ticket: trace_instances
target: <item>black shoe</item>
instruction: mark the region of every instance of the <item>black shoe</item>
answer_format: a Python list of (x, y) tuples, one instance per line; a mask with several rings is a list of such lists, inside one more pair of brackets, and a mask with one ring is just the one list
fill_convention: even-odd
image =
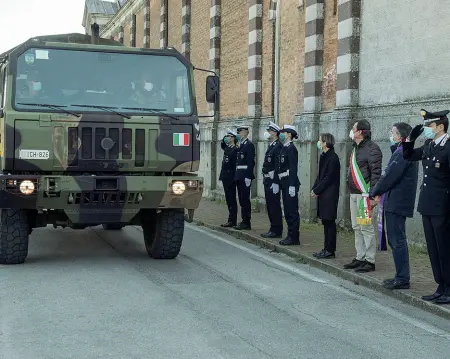
[(375, 269), (375, 264), (365, 261), (365, 263), (360, 266), (356, 268), (355, 267), (355, 272), (363, 273), (368, 272), (374, 271)]
[(280, 233), (280, 235), (278, 235), (270, 231), (267, 232), (262, 234), (261, 233), (261, 237), (266, 238), (280, 238), (282, 237)]
[(433, 301), (436, 304), (450, 304), (450, 296), (448, 295), (443, 295)]
[(235, 224), (231, 222), (228, 222), (224, 224), (219, 225), (222, 227), (225, 228), (230, 228), (235, 226)]
[(298, 239), (296, 240), (293, 239), (289, 236), (286, 237), (286, 238), (280, 241), (279, 242), (280, 245), (284, 245), (288, 246), (293, 245), (300, 245), (300, 243)]
[(410, 287), (410, 283), (408, 282), (401, 281), (397, 280), (393, 280), (390, 282), (385, 283), (384, 282), (383, 287), (390, 290), (399, 289), (409, 289)]
[(323, 249), (319, 252), (317, 252), (313, 253), (313, 256), (317, 258), (318, 256), (323, 254), (323, 253), (327, 250)]
[(425, 301), (434, 301), (439, 298), (443, 296), (444, 295), (437, 292), (434, 293), (434, 294), (422, 296), (422, 299)]
[(344, 269), (354, 269), (366, 263), (364, 261), (360, 261), (354, 258), (352, 262), (345, 265), (344, 264)]
[(233, 227), (234, 229), (239, 230), (251, 230), (251, 226), (252, 225), (248, 224), (242, 222), (238, 225)]
[(388, 278), (390, 279), (386, 279), (381, 283), (384, 285), (392, 282), (396, 279), (394, 278)]
[(333, 252), (325, 251), (323, 252), (318, 254), (316, 258), (320, 259), (335, 258), (335, 253)]

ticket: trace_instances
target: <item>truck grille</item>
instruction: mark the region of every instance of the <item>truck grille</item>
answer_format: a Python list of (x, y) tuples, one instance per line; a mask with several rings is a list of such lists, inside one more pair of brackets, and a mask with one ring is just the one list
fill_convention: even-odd
[(146, 145), (145, 129), (136, 129), (97, 127), (88, 126), (68, 127), (68, 166), (77, 166), (79, 160), (132, 160), (134, 157), (134, 163), (135, 167), (144, 167), (145, 163)]
[(112, 206), (117, 205), (134, 204), (138, 204), (142, 201), (143, 197), (142, 193), (134, 192), (109, 192), (94, 191), (90, 192), (76, 192), (68, 194), (67, 203), (72, 204), (83, 206), (110, 205)]

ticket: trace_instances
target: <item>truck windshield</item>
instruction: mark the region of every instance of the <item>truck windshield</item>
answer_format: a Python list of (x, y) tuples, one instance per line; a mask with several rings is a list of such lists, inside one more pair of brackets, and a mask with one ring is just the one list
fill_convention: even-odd
[(192, 94), (189, 84), (189, 70), (180, 60), (173, 56), (146, 54), (140, 54), (51, 49), (29, 49), (18, 57), (16, 73), (15, 91), (13, 101), (15, 108), (19, 110), (49, 111), (43, 107), (35, 104), (52, 104), (73, 112), (100, 112), (99, 107), (113, 107), (123, 113), (142, 113), (144, 108), (151, 108), (160, 112), (175, 115), (187, 115), (191, 113)]

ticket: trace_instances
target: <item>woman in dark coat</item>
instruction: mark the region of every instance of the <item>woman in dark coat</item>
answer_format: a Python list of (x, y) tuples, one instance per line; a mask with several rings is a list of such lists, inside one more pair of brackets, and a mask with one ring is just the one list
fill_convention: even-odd
[(312, 254), (317, 258), (334, 258), (335, 256), (337, 233), (336, 225), (335, 221), (337, 217), (337, 210), (339, 198), (340, 178), (340, 160), (334, 149), (335, 140), (333, 135), (327, 133), (320, 135), (317, 145), (318, 149), (322, 152), (319, 163), (319, 173), (311, 192), (311, 197), (318, 198), (317, 215), (322, 221), (324, 228), (324, 247), (321, 252)]

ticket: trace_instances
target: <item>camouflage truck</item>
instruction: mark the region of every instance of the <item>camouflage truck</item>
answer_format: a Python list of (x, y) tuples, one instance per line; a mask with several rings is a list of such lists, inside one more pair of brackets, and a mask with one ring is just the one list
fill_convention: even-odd
[[(158, 259), (173, 259), (179, 254), (183, 238), (185, 218), (192, 220), (193, 212), (198, 207), (203, 191), (203, 178), (196, 176), (200, 162), (199, 126), (193, 73), (196, 69), (184, 56), (174, 49), (144, 49), (127, 47), (113, 40), (100, 38), (96, 35), (64, 34), (32, 38), (0, 56), (0, 264), (16, 264), (25, 262), (28, 252), (29, 236), (33, 229), (50, 225), (80, 229), (101, 225), (108, 230), (119, 230), (126, 225), (142, 226), (145, 245), (150, 257)], [(218, 95), (218, 78), (214, 73), (206, 77), (206, 101), (216, 108)]]

